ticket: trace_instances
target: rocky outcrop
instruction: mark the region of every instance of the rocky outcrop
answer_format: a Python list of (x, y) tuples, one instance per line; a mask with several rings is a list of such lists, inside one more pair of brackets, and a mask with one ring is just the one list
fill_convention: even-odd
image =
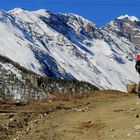
[(134, 84), (127, 84), (127, 92), (130, 93), (137, 93), (137, 84), (133, 83)]
[(125, 16), (121, 18), (119, 17), (117, 18), (113, 21), (112, 21), (108, 24), (107, 25), (105, 28), (114, 32), (117, 33), (118, 36), (127, 38), (128, 39), (139, 49), (140, 45), (140, 28), (139, 30), (140, 25), (140, 21), (136, 20), (132, 20), (132, 18), (135, 18), (133, 17)]

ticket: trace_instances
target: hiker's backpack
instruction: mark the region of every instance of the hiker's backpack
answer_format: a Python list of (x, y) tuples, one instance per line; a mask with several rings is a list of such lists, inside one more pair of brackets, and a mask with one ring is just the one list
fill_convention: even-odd
[(137, 54), (136, 60), (137, 61), (135, 62), (140, 61), (140, 54)]

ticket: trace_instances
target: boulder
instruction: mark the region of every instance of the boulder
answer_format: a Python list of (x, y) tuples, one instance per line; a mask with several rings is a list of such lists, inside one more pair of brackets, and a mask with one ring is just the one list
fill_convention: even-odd
[(127, 92), (130, 93), (136, 93), (137, 85), (136, 83), (131, 83), (133, 84), (127, 84)]

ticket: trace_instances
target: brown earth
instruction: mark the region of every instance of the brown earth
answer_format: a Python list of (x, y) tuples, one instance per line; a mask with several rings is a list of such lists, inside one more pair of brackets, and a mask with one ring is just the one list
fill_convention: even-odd
[(56, 101), (46, 100), (35, 102), (31, 102), (25, 105), (23, 104), (16, 104), (1, 102), (0, 109), (0, 140), (140, 140), (140, 100), (137, 95), (133, 94), (122, 93), (117, 91), (98, 91), (89, 96), (81, 99), (74, 99), (70, 101)]

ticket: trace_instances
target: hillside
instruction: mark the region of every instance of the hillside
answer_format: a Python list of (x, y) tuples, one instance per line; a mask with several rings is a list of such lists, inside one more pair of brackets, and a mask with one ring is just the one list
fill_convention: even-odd
[(106, 25), (105, 27), (99, 28), (93, 23), (89, 21), (78, 15), (72, 14), (64, 14), (60, 13), (54, 14), (47, 10), (29, 11), (18, 8), (9, 11), (0, 10), (0, 55), (6, 57), (32, 72), (38, 74), (36, 75), (51, 77), (59, 79), (84, 81), (96, 86), (101, 89), (114, 89), (124, 91), (126, 91), (126, 83), (138, 82), (138, 75), (135, 70), (134, 66), (135, 62), (135, 56), (139, 49), (140, 21), (136, 17), (130, 16), (122, 16), (115, 19)]
[(67, 93), (73, 94), (77, 93), (84, 94), (91, 91), (98, 90), (97, 86), (96, 88), (95, 86), (83, 81), (59, 79), (39, 75), (33, 72), (28, 70), (17, 63), (13, 61), (6, 57), (0, 56), (0, 100), (8, 101), (21, 102), (26, 102), (30, 100), (46, 98), (51, 98), (49, 99), (55, 98), (55, 94), (59, 94), (63, 93), (64, 94), (69, 94)]

